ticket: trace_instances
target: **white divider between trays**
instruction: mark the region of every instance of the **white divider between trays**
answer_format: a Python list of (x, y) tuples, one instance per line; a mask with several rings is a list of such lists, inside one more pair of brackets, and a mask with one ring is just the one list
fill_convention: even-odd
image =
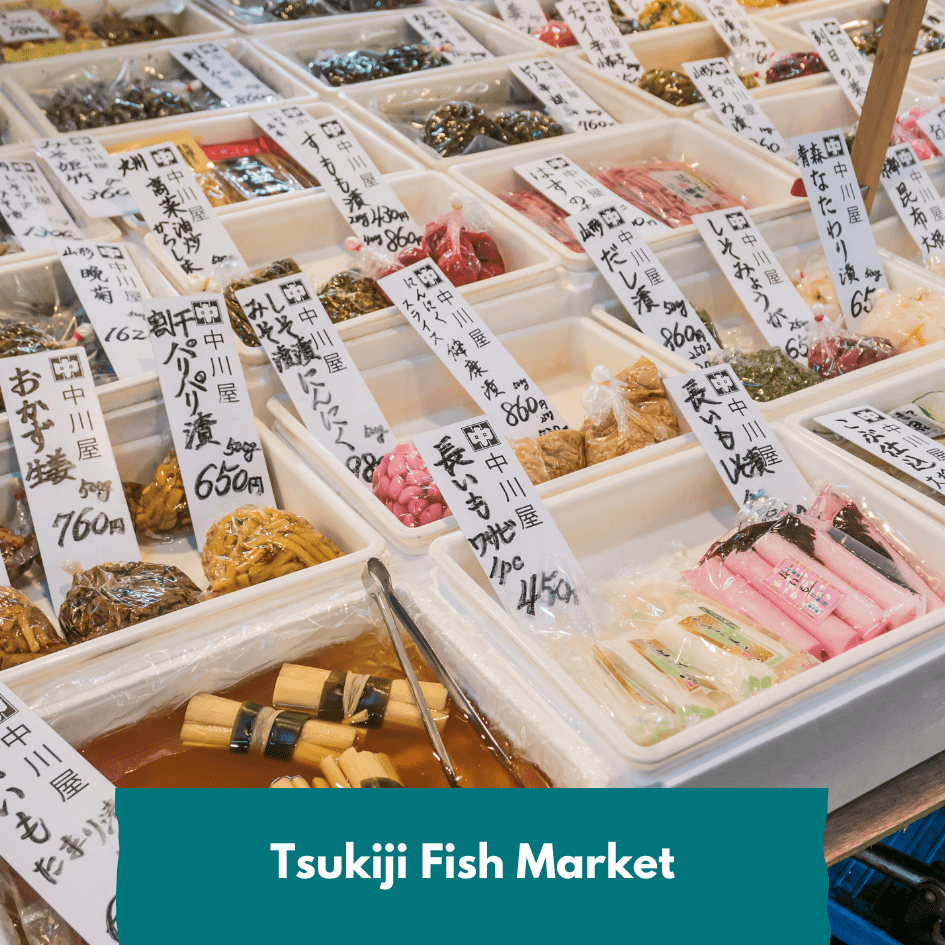
[[(828, 786), (830, 810), (945, 748), (945, 727), (935, 713), (888, 712), (889, 698), (897, 693), (899, 654), (920, 653), (936, 636), (945, 619), (945, 611), (934, 612), (857, 647), (647, 748), (637, 745), (572, 679), (508, 618), (486, 586), (487, 581), (462, 536), (451, 534), (434, 541), (430, 557), (462, 599), (485, 619), (484, 631), (500, 628), (502, 640), (532, 660), (596, 731), (604, 735), (626, 761), (625, 786), (757, 787)], [(736, 508), (701, 450), (693, 450), (599, 481), (582, 490), (551, 497), (546, 504), (585, 571), (592, 579), (609, 580), (623, 567), (642, 565), (645, 571), (662, 562), (681, 562), (675, 547), (682, 541), (687, 545), (686, 560), (696, 559), (734, 524)], [(847, 487), (883, 515), (937, 574), (945, 576), (945, 530), (843, 463), (793, 436), (791, 430), (779, 425), (778, 433), (792, 458), (809, 479)], [(847, 745), (869, 737), (871, 752), (848, 752)], [(851, 729), (847, 701), (856, 699), (858, 726)], [(897, 701), (929, 704), (928, 698), (919, 692)], [(764, 745), (765, 765), (755, 764), (752, 752)], [(945, 662), (945, 644), (937, 647), (938, 673)], [(609, 510), (623, 508), (621, 518), (608, 518)]]

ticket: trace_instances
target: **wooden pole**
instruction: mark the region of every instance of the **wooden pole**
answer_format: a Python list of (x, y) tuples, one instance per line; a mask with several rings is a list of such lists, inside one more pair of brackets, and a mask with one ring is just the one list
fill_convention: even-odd
[(867, 212), (871, 210), (875, 197), (891, 134), (901, 99), (926, 5), (924, 0), (890, 0), (883, 24), (882, 32), (851, 155), (856, 176), (860, 186), (868, 188), (864, 200)]

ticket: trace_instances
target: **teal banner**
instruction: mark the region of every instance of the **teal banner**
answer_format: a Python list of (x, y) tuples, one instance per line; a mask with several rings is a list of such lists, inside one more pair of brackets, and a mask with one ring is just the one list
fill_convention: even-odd
[(370, 939), (393, 945), (431, 939), (453, 945), (527, 941), (616, 941), (647, 945), (693, 941), (703, 945), (746, 943), (828, 945), (827, 878), (822, 848), (827, 802), (827, 790), (612, 790), (608, 791), (372, 790), (123, 790), (116, 792), (121, 836), (117, 920), (122, 945), (207, 945), (265, 945)]

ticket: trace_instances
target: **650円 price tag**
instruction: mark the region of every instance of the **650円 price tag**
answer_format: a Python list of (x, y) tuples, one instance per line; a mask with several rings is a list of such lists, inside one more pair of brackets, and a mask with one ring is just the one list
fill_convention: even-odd
[(73, 579), (61, 565), (75, 559), (84, 569), (101, 563), (141, 560), (134, 530), (84, 348), (76, 347), (5, 358), (0, 369), (0, 383), (27, 498), (42, 556), (50, 597), (57, 613)]

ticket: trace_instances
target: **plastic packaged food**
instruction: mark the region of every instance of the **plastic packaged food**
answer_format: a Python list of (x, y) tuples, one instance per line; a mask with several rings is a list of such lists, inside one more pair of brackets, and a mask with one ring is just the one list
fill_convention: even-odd
[(389, 307), (391, 302), (378, 286), (375, 280), (355, 268), (335, 274), (317, 290), (317, 295), (333, 323), (337, 323)]
[(510, 444), (532, 483), (537, 485), (569, 474), (587, 467), (586, 444), (584, 431), (566, 429), (553, 431), (534, 438), (523, 438), (511, 440)]
[[(882, 34), (884, 20), (881, 16), (871, 20), (867, 19), (852, 20), (842, 24), (843, 29), (848, 33), (854, 45), (864, 57), (871, 59), (875, 57)], [(945, 36), (922, 25), (920, 28), (912, 54), (914, 56), (945, 49)]]
[(0, 587), (0, 671), (64, 648), (68, 645), (59, 635), (45, 614), (24, 595), (11, 587)]
[(510, 144), (518, 144), (550, 137), (555, 137), (565, 134), (565, 129), (555, 120), (543, 112), (535, 110), (505, 109), (496, 114), (495, 122), (506, 135)]
[(256, 331), (236, 298), (236, 291), (302, 271), (292, 258), (280, 260), (255, 270), (230, 282), (223, 294), (233, 330), (244, 344), (251, 347), (259, 347), (260, 343), (256, 335)]
[(459, 287), (506, 273), (505, 265), (498, 247), (490, 233), (491, 223), (488, 213), (480, 202), (455, 193), (450, 199), (450, 209), (426, 225), (422, 242), (422, 255), (431, 257), (455, 286)]
[(136, 530), (158, 534), (163, 534), (192, 525), (180, 468), (175, 450), (171, 449), (159, 465), (151, 481), (139, 490), (129, 505)]
[(100, 636), (197, 603), (201, 600), (201, 591), (188, 576), (175, 566), (146, 562), (105, 563), (86, 570), (77, 570), (73, 575), (73, 582), (60, 608), (59, 617), (60, 627), (68, 643), (77, 643)]
[(824, 379), (836, 377), (894, 356), (898, 353), (895, 347), (884, 338), (863, 335), (842, 329), (818, 315), (810, 340), (808, 352), (808, 365), (812, 371)]
[(898, 144), (907, 143), (912, 146), (920, 160), (941, 156), (941, 152), (938, 148), (925, 133), (918, 124), (918, 119), (934, 109), (938, 109), (941, 103), (936, 97), (915, 106), (905, 113), (897, 115), (891, 135), (891, 144)]
[(372, 492), (406, 527), (415, 528), (448, 517), (451, 513), (422, 458), (412, 443), (401, 443), (381, 459), (372, 475)]
[(354, 50), (348, 53), (338, 53), (310, 61), (307, 67), (312, 74), (323, 79), (334, 87), (387, 78), (391, 76), (404, 75), (439, 67), (446, 64), (441, 51), (427, 44), (408, 43), (392, 47), (383, 52), (366, 49)]
[(566, 23), (546, 16), (547, 22), (531, 31), (531, 35), (550, 46), (557, 48), (564, 48), (579, 45), (570, 26)]
[(123, 15), (106, 0), (103, 0), (104, 11), (92, 24), (93, 31), (110, 47), (141, 42), (162, 40), (175, 38), (176, 34), (153, 15), (149, 15), (139, 18)]
[(772, 63), (765, 73), (766, 83), (771, 84), (795, 78), (826, 72), (827, 68), (819, 55), (815, 52), (799, 52), (795, 53), (779, 53), (772, 58)]
[(738, 347), (722, 352), (712, 352), (709, 359), (715, 363), (729, 363), (754, 401), (764, 403), (813, 386), (825, 379), (813, 371), (796, 363), (779, 347), (762, 349), (752, 352), (744, 352)]
[(597, 365), (592, 372), (592, 384), (580, 402), (588, 417), (580, 429), (585, 434), (587, 466), (593, 465), (644, 447), (679, 435), (678, 422), (669, 403), (658, 369), (650, 360), (642, 356), (633, 366), (625, 369), (612, 378), (605, 367)]
[(423, 0), (331, 0), (331, 5), (340, 12), (351, 13), (358, 13), (375, 11), (396, 10), (420, 4)]
[(311, 0), (267, 0), (263, 7), (264, 13), (281, 20), (291, 21), (316, 16), (324, 15), (327, 11), (318, 3)]
[(607, 188), (643, 211), (673, 227), (691, 225), (693, 214), (734, 207), (748, 208), (747, 204), (695, 169), (692, 165), (678, 161), (654, 159), (622, 165), (604, 165), (594, 174), (595, 178)]
[[(211, 163), (204, 174), (216, 184), (221, 196), (210, 201), (216, 205), (297, 192), (318, 186), (318, 181), (269, 137), (262, 137), (213, 145), (202, 145), (201, 149)], [(209, 188), (202, 182), (205, 194)]]
[(667, 69), (649, 69), (642, 74), (637, 84), (640, 89), (656, 96), (672, 105), (679, 107), (702, 103), (704, 99), (692, 81), (685, 73)]
[(0, 553), (10, 581), (14, 581), (26, 571), (39, 556), (39, 549), (35, 536), (32, 532), (30, 523), (30, 530), (25, 534), (19, 534), (0, 526)]
[(637, 20), (641, 30), (657, 29), (700, 22), (704, 19), (698, 12), (678, 0), (651, 0), (638, 15)]
[(4, 43), (2, 47), (3, 59), (8, 62), (21, 61), (104, 48), (106, 44), (86, 22), (79, 11), (63, 4), (60, 0), (28, 0), (16, 4), (15, 9), (35, 10), (61, 35), (58, 39), (41, 39)]
[(945, 296), (923, 288), (903, 293), (892, 293), (884, 295), (877, 300), (862, 326), (864, 333), (886, 339), (900, 352), (913, 350), (945, 339)]
[(532, 189), (527, 189), (514, 192), (500, 194), (503, 201), (534, 222), (573, 252), (584, 253), (583, 247), (578, 243), (566, 222), (568, 214), (560, 208), (544, 195)]
[(564, 134), (565, 130), (559, 123), (540, 111), (515, 108), (501, 109), (493, 119), (483, 109), (469, 101), (452, 101), (443, 104), (429, 114), (424, 125), (421, 140), (445, 158), (477, 150), (475, 138), (486, 138), (503, 145), (510, 145)]
[(201, 561), (213, 595), (220, 595), (251, 586), (343, 556), (344, 552), (330, 539), (320, 533), (305, 519), (290, 512), (268, 507), (244, 505), (214, 524), (208, 532), (203, 548)]

